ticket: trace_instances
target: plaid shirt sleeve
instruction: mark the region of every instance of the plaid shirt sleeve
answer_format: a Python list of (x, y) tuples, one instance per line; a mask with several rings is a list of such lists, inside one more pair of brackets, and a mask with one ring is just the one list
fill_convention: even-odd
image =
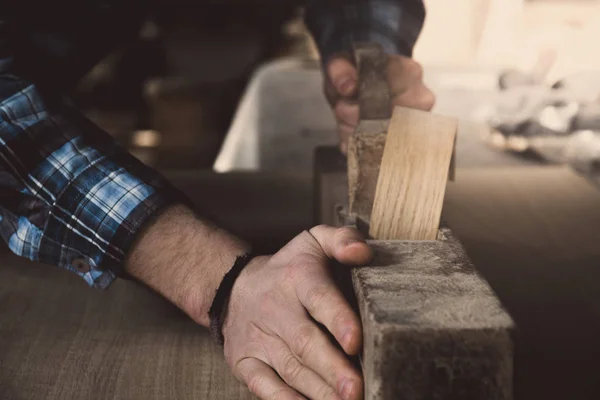
[(306, 10), (306, 23), (313, 36), (318, 47), (324, 64), (334, 55), (343, 53), (351, 54), (352, 44), (359, 42), (375, 42), (381, 44), (388, 54), (399, 54), (411, 57), (414, 46), (422, 29), (425, 17), (425, 8), (422, 0), (309, 0)]
[(12, 59), (5, 51), (2, 55), (2, 38), (0, 34), (0, 234), (13, 252), (23, 257), (64, 268), (77, 274), (93, 287), (104, 289), (118, 276), (123, 275), (123, 261), (129, 247), (146, 220), (168, 204), (188, 201), (156, 172), (144, 165), (122, 148), (108, 135), (85, 118), (71, 105), (61, 97), (47, 94), (34, 84), (11, 72)]

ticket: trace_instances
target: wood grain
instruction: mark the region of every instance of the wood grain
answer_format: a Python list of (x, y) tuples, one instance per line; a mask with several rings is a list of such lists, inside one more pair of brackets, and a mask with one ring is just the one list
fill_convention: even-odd
[(455, 119), (436, 115), (426, 112), (396, 107), (390, 122), (377, 183), (370, 223), (370, 234), (373, 238), (385, 240), (436, 240), (444, 197), (458, 124)]
[(349, 212), (356, 215), (365, 221), (369, 220), (372, 212), (378, 175), (385, 145), (387, 132), (389, 124), (389, 120), (366, 120), (359, 122), (355, 134), (350, 136), (348, 146), (347, 168), (348, 190), (348, 202)]
[[(548, 400), (581, 399), (595, 400), (600, 398), (600, 383), (598, 379), (598, 361), (600, 357), (600, 209), (600, 190), (567, 168), (543, 166), (516, 166), (510, 155), (506, 155), (506, 165), (498, 167), (497, 160), (490, 164), (482, 158), (468, 161), (470, 168), (456, 168), (456, 182), (448, 185), (442, 216), (466, 249), (468, 255), (507, 309), (517, 325), (515, 364), (515, 400), (541, 399)], [(335, 204), (344, 202), (347, 191), (330, 185)], [(339, 177), (343, 178), (345, 171), (339, 171)], [(331, 224), (335, 221), (320, 221)]]
[(224, 361), (222, 350), (212, 342), (207, 330), (197, 325), (162, 298), (131, 282), (117, 281), (106, 293), (91, 289), (79, 278), (68, 272), (37, 264), (9, 255), (3, 255), (0, 271), (0, 398), (13, 400), (28, 399), (92, 400), (127, 399), (151, 400), (166, 399), (253, 399), (251, 395), (232, 375)]
[[(132, 282), (119, 280), (106, 291), (92, 290), (79, 278), (70, 272), (28, 261), (8, 253), (3, 247), (0, 252), (0, 400), (44, 399), (51, 400), (184, 400), (188, 399), (249, 400), (254, 398), (244, 386), (236, 380), (225, 363), (222, 350), (212, 342), (207, 330), (194, 323), (185, 315), (158, 295)], [(215, 216), (217, 223), (241, 234), (263, 251), (270, 251), (312, 225), (311, 180), (309, 174), (260, 174), (246, 173), (224, 174), (194, 171), (189, 173), (166, 173), (172, 182), (192, 198), (204, 214)]]

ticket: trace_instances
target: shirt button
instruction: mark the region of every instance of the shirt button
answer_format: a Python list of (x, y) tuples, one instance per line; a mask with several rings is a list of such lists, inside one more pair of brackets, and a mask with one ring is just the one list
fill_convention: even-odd
[(90, 265), (82, 258), (77, 258), (72, 261), (72, 266), (78, 271), (82, 273), (86, 273), (90, 271)]

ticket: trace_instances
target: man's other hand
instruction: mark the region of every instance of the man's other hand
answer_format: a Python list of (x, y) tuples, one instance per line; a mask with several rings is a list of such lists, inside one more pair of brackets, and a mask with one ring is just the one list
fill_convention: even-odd
[[(299, 235), (273, 256), (255, 258), (242, 272), (233, 288), (223, 329), (225, 340), (225, 357), (237, 378), (243, 381), (256, 396), (268, 400), (295, 400), (307, 397), (314, 400), (363, 399), (363, 384), (361, 376), (351, 365), (345, 354), (356, 355), (362, 346), (362, 333), (360, 321), (333, 281), (329, 269), (330, 259), (348, 265), (362, 265), (370, 261), (372, 253), (361, 235), (355, 229), (319, 226)], [(339, 350), (319, 327), (315, 321), (323, 325), (333, 336), (344, 351)]]
[[(359, 120), (359, 109), (356, 99), (358, 84), (358, 75), (355, 66), (344, 57), (336, 57), (329, 62), (326, 68), (327, 73), (325, 91), (328, 99), (333, 109), (337, 123), (341, 151), (346, 155), (348, 138), (354, 132)], [(398, 55), (389, 55), (387, 71), (387, 77), (392, 97), (392, 106), (401, 106), (429, 111), (433, 107), (435, 100), (434, 94), (423, 84), (423, 71), (421, 65), (410, 58)]]

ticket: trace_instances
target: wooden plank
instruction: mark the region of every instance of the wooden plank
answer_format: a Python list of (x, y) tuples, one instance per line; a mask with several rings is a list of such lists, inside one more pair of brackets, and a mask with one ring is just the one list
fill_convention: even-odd
[(381, 163), (370, 222), (370, 235), (377, 239), (416, 240), (436, 240), (444, 197), (458, 124), (455, 119), (436, 115), (426, 112), (396, 107), (391, 120)]
[(367, 400), (382, 400), (402, 398), (430, 399), (508, 400), (513, 398), (514, 323), (487, 283), (476, 271), (461, 246), (448, 229), (442, 229), (443, 239), (435, 241), (369, 241), (375, 252), (374, 261), (367, 267), (353, 269), (352, 276), (362, 322), (364, 339), (363, 368)]
[(360, 122), (358, 126), (355, 134), (350, 136), (348, 150), (348, 168), (347, 172), (348, 180), (348, 202), (349, 212), (357, 216), (365, 221), (369, 221), (372, 212), (376, 186), (385, 144), (387, 132), (389, 124), (389, 120), (366, 120)]
[(118, 281), (106, 292), (91, 289), (79, 278), (73, 274), (53, 267), (36, 264), (12, 255), (2, 254), (0, 273), (0, 399), (96, 400), (115, 399), (146, 400), (173, 399), (239, 399), (250, 400), (254, 398), (232, 375), (224, 360), (221, 349), (212, 342), (207, 330), (200, 327), (161, 297), (132, 282)]
[[(597, 244), (600, 240), (600, 193), (591, 185), (568, 169), (543, 167), (539, 168), (510, 166), (505, 168), (459, 169), (457, 183), (449, 185), (445, 204), (444, 219), (448, 221), (467, 247), (468, 252), (495, 292), (514, 316), (519, 327), (519, 342), (515, 370), (515, 392), (519, 399), (537, 398), (558, 399), (577, 393), (573, 398), (590, 398), (589, 393), (599, 394), (594, 376), (595, 364), (600, 355), (595, 349), (600, 349), (600, 333), (597, 322), (600, 317), (600, 271), (597, 267), (600, 251)], [(344, 204), (345, 191), (332, 184), (330, 197), (338, 198), (329, 204)], [(388, 278), (380, 276), (378, 280), (380, 284)], [(343, 180), (343, 171), (339, 175)]]
[[(363, 326), (364, 344), (362, 363), (366, 387), (365, 399), (372, 400), (404, 398), (421, 399), (435, 398), (446, 399), (511, 399), (513, 395), (514, 325), (489, 286), (474, 269), (460, 244), (448, 228), (441, 228), (437, 241), (369, 241), (375, 251), (375, 259), (369, 267), (353, 269), (351, 279), (354, 289), (355, 298), (350, 298), (359, 308)], [(334, 163), (324, 157), (325, 151), (319, 151), (316, 158), (315, 172), (323, 171), (331, 182), (337, 176), (337, 184), (321, 185), (321, 190), (314, 193), (321, 198), (321, 207), (336, 207), (347, 204), (343, 163)], [(337, 224), (339, 220), (334, 212), (322, 212), (320, 223)], [(331, 165), (337, 165), (339, 169), (336, 176), (332, 172)]]
[[(600, 388), (597, 382), (597, 365), (600, 354), (600, 271), (598, 264), (600, 254), (600, 190), (567, 168), (542, 166), (516, 166), (512, 159), (510, 165), (490, 167), (484, 159), (477, 159), (482, 165), (471, 169), (457, 168), (456, 183), (449, 185), (446, 193), (442, 219), (450, 225), (476, 267), (509, 312), (518, 328), (515, 334), (514, 394), (516, 399), (542, 399), (551, 400), (600, 398)], [(338, 198), (329, 204), (344, 204), (346, 191), (333, 184), (329, 198)], [(392, 305), (401, 302), (402, 292), (398, 291)], [(387, 279), (381, 276), (378, 281), (382, 286)], [(365, 333), (369, 327), (368, 319), (364, 324)], [(344, 171), (339, 170), (339, 179), (343, 179)], [(320, 221), (334, 225), (335, 220)]]

